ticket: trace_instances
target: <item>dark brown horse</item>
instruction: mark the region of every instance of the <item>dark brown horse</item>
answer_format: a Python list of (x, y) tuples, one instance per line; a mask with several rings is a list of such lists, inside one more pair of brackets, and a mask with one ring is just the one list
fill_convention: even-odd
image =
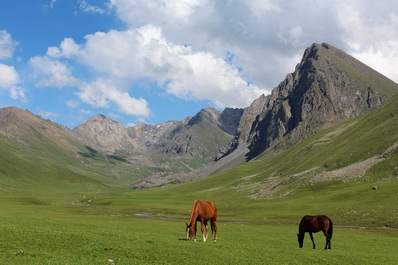
[[(200, 201), (196, 200), (192, 208), (189, 223), (186, 222), (187, 240), (191, 240), (193, 236), (196, 242), (196, 235), (197, 229), (196, 225), (197, 221), (201, 221), (201, 229), (202, 233), (203, 241), (206, 242), (208, 238), (208, 232), (209, 228), (207, 222), (210, 221), (211, 229), (214, 234), (214, 240), (216, 243), (217, 237), (217, 224), (216, 226), (217, 210), (215, 204), (209, 201), (205, 202)], [(206, 235), (204, 235), (204, 230), (206, 227)]]
[(322, 215), (315, 216), (311, 216), (305, 215), (302, 219), (299, 226), (299, 233), (297, 234), (298, 238), (299, 246), (301, 249), (303, 246), (303, 244), (305, 232), (308, 232), (312, 241), (313, 245), (313, 249), (315, 249), (315, 245), (312, 233), (315, 233), (321, 231), (323, 232), (326, 238), (326, 242), (325, 249), (331, 249), (331, 245), (330, 242), (332, 238), (333, 228), (333, 224), (331, 220), (331, 219), (326, 216)]

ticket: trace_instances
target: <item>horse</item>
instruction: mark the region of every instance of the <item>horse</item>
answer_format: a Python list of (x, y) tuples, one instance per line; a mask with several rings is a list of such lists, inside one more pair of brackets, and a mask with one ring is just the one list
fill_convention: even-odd
[[(201, 221), (201, 228), (203, 241), (206, 242), (208, 238), (208, 232), (209, 228), (207, 222), (210, 221), (211, 229), (214, 234), (214, 243), (217, 239), (217, 224), (216, 226), (217, 210), (215, 204), (209, 201), (204, 202), (196, 200), (193, 205), (191, 212), (189, 223), (187, 221), (186, 224), (187, 240), (191, 240), (193, 236), (196, 242), (196, 233), (197, 229), (196, 225), (197, 221)], [(206, 233), (204, 236), (204, 230), (206, 227)]]
[(326, 244), (324, 249), (331, 249), (331, 245), (330, 242), (332, 238), (333, 228), (333, 224), (330, 218), (324, 215), (310, 216), (307, 215), (302, 218), (300, 223), (299, 226), (299, 233), (297, 234), (298, 238), (299, 246), (301, 249), (303, 246), (303, 244), (305, 232), (308, 232), (312, 241), (313, 245), (313, 249), (315, 249), (315, 245), (312, 233), (315, 233), (321, 231), (323, 232), (326, 238)]

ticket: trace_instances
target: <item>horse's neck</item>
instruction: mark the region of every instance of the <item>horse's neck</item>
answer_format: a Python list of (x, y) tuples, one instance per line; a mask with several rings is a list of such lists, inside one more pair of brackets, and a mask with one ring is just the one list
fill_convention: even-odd
[(197, 215), (195, 210), (199, 201), (196, 200), (194, 203), (194, 204), (191, 211), (190, 219), (190, 223), (193, 224), (195, 222), (196, 222)]

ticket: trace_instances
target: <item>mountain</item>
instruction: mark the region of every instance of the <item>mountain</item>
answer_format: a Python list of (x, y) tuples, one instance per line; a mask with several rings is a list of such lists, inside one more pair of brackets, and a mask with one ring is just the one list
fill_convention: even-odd
[(207, 108), (202, 110), (193, 117), (188, 117), (181, 121), (170, 121), (152, 126), (144, 123), (130, 128), (124, 128), (121, 124), (101, 115), (91, 118), (86, 122), (78, 126), (72, 131), (73, 135), (92, 148), (110, 155), (114, 154), (121, 155), (135, 155), (139, 154), (143, 155), (160, 154), (169, 157), (192, 158), (208, 161), (213, 160), (217, 154), (219, 148), (225, 145), (231, 140), (232, 136), (235, 132), (242, 113), (242, 109), (234, 109), (228, 108), (221, 112), (211, 108)]
[[(323, 129), (371, 112), (398, 92), (398, 85), (335, 47), (325, 44), (314, 44), (305, 51), (302, 60), (296, 67), (294, 72), (290, 74), (267, 96), (262, 95), (245, 109), (234, 109), (228, 108), (221, 112), (211, 108), (204, 109), (192, 117), (188, 117), (181, 121), (171, 121), (154, 125), (142, 124), (128, 128), (102, 115), (94, 117), (72, 130), (48, 120), (41, 119), (28, 111), (15, 108), (0, 109), (0, 136), (1, 146), (0, 175), (11, 176), (16, 168), (21, 169), (21, 175), (25, 178), (45, 176), (54, 183), (58, 176), (67, 175), (89, 182), (93, 181), (98, 185), (127, 187), (130, 183), (135, 188), (148, 188), (166, 185), (172, 183), (188, 182), (235, 166), (258, 157), (262, 154), (271, 157), (284, 151)], [(60, 174), (55, 176), (50, 174), (54, 170)]]
[(138, 144), (130, 138), (127, 130), (118, 122), (116, 122), (105, 116), (100, 114), (99, 116), (93, 117), (89, 119), (85, 123), (81, 124), (72, 130), (72, 134), (84, 143), (92, 148), (103, 152), (107, 154), (130, 154), (136, 149)]
[(118, 156), (106, 156), (87, 146), (73, 136), (67, 128), (33, 114), (29, 111), (14, 107), (0, 108), (0, 186), (11, 188), (16, 191), (23, 186), (31, 190), (45, 190), (46, 188), (65, 189), (69, 188), (74, 189), (77, 184), (83, 189), (107, 189), (111, 187), (126, 186), (133, 181), (144, 176), (144, 172), (149, 170), (128, 163)]
[(192, 118), (187, 118), (180, 122), (175, 124), (167, 131), (151, 146), (151, 150), (156, 153), (160, 153), (173, 156), (179, 155), (187, 157), (194, 157), (210, 161), (214, 159), (220, 147), (226, 145), (231, 139), (236, 130), (237, 125), (242, 111), (239, 109), (227, 109), (221, 112), (211, 108), (203, 109)]
[(63, 150), (74, 153), (81, 151), (81, 146), (79, 146), (77, 141), (66, 132), (66, 127), (59, 125), (57, 128), (54, 124), (44, 120), (27, 110), (23, 110), (15, 107), (0, 108), (0, 133), (9, 139), (23, 144), (32, 148), (44, 149), (45, 145), (42, 145), (41, 141), (44, 141)]
[[(85, 179), (90, 176), (89, 182), (93, 181), (100, 186), (121, 186), (128, 187), (132, 181), (148, 177), (163, 177), (180, 172), (188, 172), (201, 167), (214, 159), (220, 146), (228, 144), (237, 126), (242, 110), (238, 109), (226, 109), (223, 113), (213, 109), (204, 109), (193, 117), (189, 117), (181, 121), (171, 121), (155, 125), (141, 124), (127, 129), (119, 123), (101, 115), (91, 118), (86, 122), (71, 130), (50, 120), (45, 120), (26, 110), (11, 107), (0, 109), (0, 140), (1, 144), (0, 155), (0, 175), (11, 176), (15, 168), (19, 169), (21, 178), (29, 182), (37, 177), (55, 185), (61, 175), (70, 175), (78, 179)], [(54, 175), (50, 172), (59, 172)]]
[(323, 43), (322, 45), (314, 44), (306, 50), (301, 61), (296, 67), (294, 72), (290, 74), (272, 91), (271, 95), (261, 97), (254, 101), (252, 105), (244, 109), (237, 131), (229, 147), (218, 158), (226, 157), (238, 149), (248, 150), (245, 154), (246, 161), (252, 159), (276, 144), (282, 149), (290, 146), (316, 132), (333, 124), (370, 112), (398, 92), (398, 85), (354, 58), (329, 44)]

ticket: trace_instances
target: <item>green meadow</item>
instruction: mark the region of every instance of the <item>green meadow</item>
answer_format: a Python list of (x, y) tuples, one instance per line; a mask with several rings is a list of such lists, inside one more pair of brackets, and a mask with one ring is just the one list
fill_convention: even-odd
[[(116, 205), (101, 203), (102, 194), (96, 194), (90, 199), (81, 195), (74, 197), (68, 196), (42, 200), (24, 197), (2, 198), (0, 220), (0, 258), (3, 264), (184, 264), (359, 264), (395, 264), (398, 259), (396, 248), (398, 241), (398, 230), (390, 228), (377, 228), (343, 227), (335, 226), (332, 242), (332, 250), (324, 251), (325, 238), (321, 233), (314, 234), (317, 247), (315, 251), (307, 234), (302, 249), (298, 248), (296, 236), (298, 224), (282, 219), (283, 223), (270, 223), (266, 221), (248, 218), (249, 223), (230, 222), (227, 209), (219, 208), (218, 229), (218, 242), (213, 242), (211, 235), (209, 242), (202, 242), (200, 231), (197, 241), (185, 241), (185, 226), (184, 221), (188, 219), (191, 201), (179, 203), (170, 199), (163, 204), (154, 200), (145, 204), (147, 208), (143, 209), (139, 202), (148, 196), (147, 192), (131, 191), (124, 193), (122, 197), (115, 195), (103, 194), (107, 199), (111, 198)], [(171, 219), (161, 219), (155, 211), (166, 211), (169, 207), (176, 215)], [(152, 214), (157, 218), (136, 217), (135, 213)], [(96, 204), (97, 199), (101, 200)]]

